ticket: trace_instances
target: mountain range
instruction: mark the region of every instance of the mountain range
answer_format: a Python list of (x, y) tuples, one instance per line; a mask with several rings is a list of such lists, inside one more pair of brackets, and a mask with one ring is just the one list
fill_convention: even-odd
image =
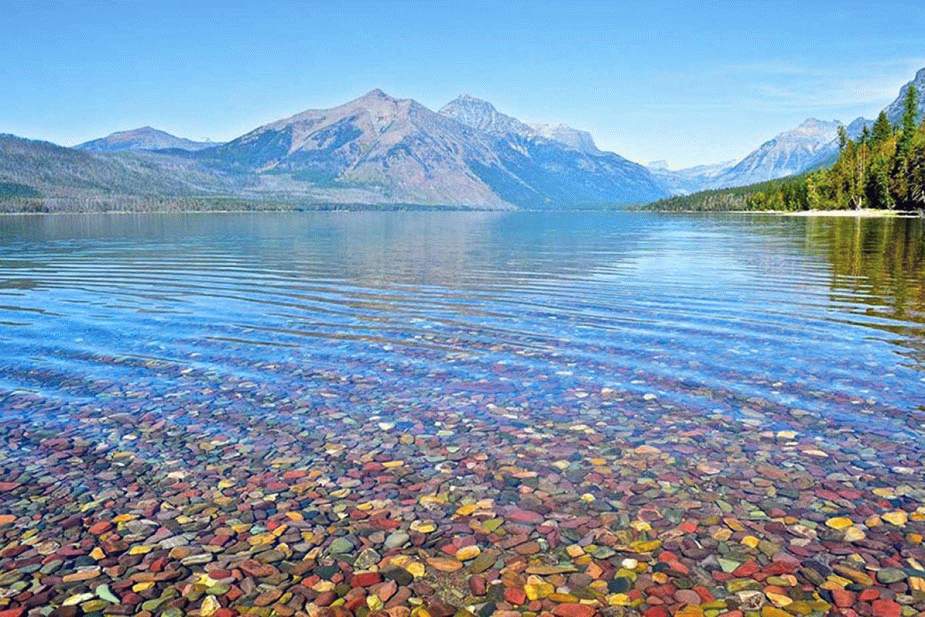
[[(195, 142), (149, 127), (115, 133), (71, 148), (0, 134), (0, 198), (14, 196), (66, 209), (68, 202), (112, 202), (180, 198), (231, 198), (299, 207), (350, 205), (385, 206), (419, 205), (501, 209), (520, 208), (564, 208), (642, 203), (673, 195), (715, 188), (740, 186), (795, 174), (828, 164), (838, 155), (838, 122), (810, 119), (764, 143), (740, 160), (670, 171), (665, 163), (637, 164), (617, 154), (599, 149), (590, 133), (560, 124), (530, 124), (498, 111), (490, 102), (463, 94), (435, 112), (412, 99), (394, 98), (377, 89), (337, 107), (305, 111), (257, 128), (227, 143)], [(894, 123), (901, 116), (906, 84), (886, 112)], [(854, 137), (872, 121), (860, 117), (846, 126)], [(925, 68), (912, 81), (925, 92)]]

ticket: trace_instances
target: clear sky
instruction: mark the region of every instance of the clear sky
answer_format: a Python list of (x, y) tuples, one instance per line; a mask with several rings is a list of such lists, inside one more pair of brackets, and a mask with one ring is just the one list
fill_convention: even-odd
[(591, 131), (600, 146), (641, 162), (666, 158), (674, 167), (740, 157), (771, 136), (809, 117), (849, 121), (859, 115), (874, 116), (925, 63), (925, 12), (921, 1), (865, 2), (846, 1), (630, 2), (493, 2), (422, 0), (411, 2), (335, 2), (140, 1), (0, 0), (0, 131), (71, 145), (118, 130), (151, 125), (188, 138), (227, 140), (267, 122), (305, 109), (334, 106), (378, 86), (393, 96), (414, 98), (434, 109), (463, 92), (492, 101), (500, 110), (529, 122), (561, 122)]

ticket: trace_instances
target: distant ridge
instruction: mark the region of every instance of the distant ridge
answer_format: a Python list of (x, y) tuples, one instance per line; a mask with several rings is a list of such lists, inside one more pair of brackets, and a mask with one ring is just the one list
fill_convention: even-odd
[(216, 146), (216, 143), (207, 141), (200, 142), (178, 137), (164, 131), (147, 126), (136, 129), (116, 132), (105, 137), (85, 142), (75, 146), (77, 149), (95, 152), (148, 151), (156, 150), (175, 149), (187, 151), (196, 151)]

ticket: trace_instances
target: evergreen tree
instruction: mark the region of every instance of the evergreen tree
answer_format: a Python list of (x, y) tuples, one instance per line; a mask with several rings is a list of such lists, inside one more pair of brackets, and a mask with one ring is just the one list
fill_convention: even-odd
[(917, 128), (918, 102), (918, 92), (915, 84), (910, 84), (904, 100), (904, 112), (902, 120), (902, 129), (903, 133), (908, 133), (911, 138)]
[(850, 143), (850, 139), (844, 126), (839, 125), (838, 130), (838, 137), (839, 147), (842, 151)]
[(881, 111), (876, 120), (873, 126), (872, 133), (872, 141), (875, 143), (882, 143), (891, 137), (893, 133), (893, 128), (887, 117), (885, 112)]
[(913, 144), (915, 138), (918, 98), (918, 93), (914, 84), (909, 86), (904, 101), (904, 111), (896, 151), (892, 173), (892, 191), (898, 205), (903, 208), (911, 207), (916, 186), (911, 183), (911, 159)]

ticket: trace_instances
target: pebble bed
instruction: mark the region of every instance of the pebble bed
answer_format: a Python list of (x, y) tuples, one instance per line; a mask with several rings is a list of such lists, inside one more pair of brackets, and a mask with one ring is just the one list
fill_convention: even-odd
[[(448, 374), (430, 373), (427, 382), (442, 384), (425, 398), (418, 392), (401, 392), (370, 372), (304, 371), (284, 364), (256, 363), (251, 370), (291, 377), (292, 383), (223, 378), (171, 363), (112, 358), (111, 364), (137, 364), (175, 384), (165, 391), (104, 381), (63, 384), (77, 393), (95, 392), (91, 402), (12, 392), (1, 401), (8, 414), (0, 425), (0, 615), (311, 615), (416, 617), (548, 615), (749, 616), (843, 615), (910, 616), (925, 612), (925, 474), (917, 415), (873, 407), (863, 400), (834, 400), (902, 427), (888, 432), (759, 400), (743, 401), (736, 415), (662, 401), (656, 392), (564, 387), (553, 400), (536, 401), (527, 378), (498, 367), (496, 378), (465, 382)], [(17, 415), (27, 411), (48, 419), (44, 424)], [(391, 412), (370, 415), (371, 404)]]

